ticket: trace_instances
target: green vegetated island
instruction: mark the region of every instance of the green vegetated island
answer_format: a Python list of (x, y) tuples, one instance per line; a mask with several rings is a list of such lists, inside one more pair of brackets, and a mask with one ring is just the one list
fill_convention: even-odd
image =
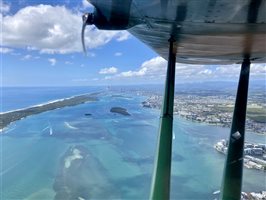
[(130, 115), (127, 111), (127, 109), (120, 107), (113, 107), (109, 110), (111, 111), (109, 112), (116, 113), (126, 116), (130, 116)]
[(68, 98), (58, 100), (44, 104), (42, 104), (34, 106), (27, 108), (6, 112), (0, 114), (0, 128), (1, 130), (13, 122), (32, 115), (39, 114), (44, 112), (61, 108), (66, 107), (73, 106), (81, 104), (92, 101), (97, 101), (96, 94), (92, 93), (94, 94), (86, 94), (75, 96)]

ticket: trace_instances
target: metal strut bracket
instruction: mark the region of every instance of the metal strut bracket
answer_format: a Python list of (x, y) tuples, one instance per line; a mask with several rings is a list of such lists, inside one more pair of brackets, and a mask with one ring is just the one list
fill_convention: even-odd
[(170, 184), (171, 174), (172, 140), (173, 116), (174, 97), (175, 77), (176, 50), (175, 43), (175, 39), (171, 37), (169, 40), (169, 54), (167, 71), (166, 78), (164, 96), (162, 109), (161, 114), (159, 132), (157, 144), (157, 148), (155, 158), (154, 170), (152, 180), (150, 199), (155, 200), (168, 200), (170, 196)]
[(250, 61), (247, 57), (242, 63), (237, 93), (231, 129), (228, 148), (227, 156), (224, 169), (223, 181), (221, 191), (221, 200), (239, 200), (241, 197), (242, 180), (243, 168), (243, 153), (244, 149), (245, 129), (246, 111), (247, 105), (248, 91), (249, 79), (250, 65)]

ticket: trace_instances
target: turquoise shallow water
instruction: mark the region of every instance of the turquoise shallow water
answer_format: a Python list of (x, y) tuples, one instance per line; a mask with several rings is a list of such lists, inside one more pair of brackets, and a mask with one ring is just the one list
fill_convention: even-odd
[[(76, 199), (80, 198), (87, 199), (147, 199), (149, 194), (151, 178), (159, 118), (159, 110), (146, 109), (141, 106), (142, 97), (128, 94), (114, 97), (110, 92), (99, 96), (99, 101), (56, 110), (29, 117), (12, 124), (1, 136), (1, 195), (1, 199)], [(228, 137), (229, 129), (191, 122), (175, 117), (174, 126), (175, 138), (173, 142), (173, 157), (171, 195), (172, 199), (214, 199), (213, 191), (219, 190), (222, 175), (224, 156), (214, 150), (213, 146), (218, 140)], [(244, 177), (243, 190), (247, 192), (265, 190), (265, 173), (260, 171), (244, 169)], [(108, 112), (112, 106), (126, 107), (131, 116), (123, 116)], [(247, 141), (265, 141), (265, 137), (247, 133)], [(84, 116), (88, 112), (92, 116)]]

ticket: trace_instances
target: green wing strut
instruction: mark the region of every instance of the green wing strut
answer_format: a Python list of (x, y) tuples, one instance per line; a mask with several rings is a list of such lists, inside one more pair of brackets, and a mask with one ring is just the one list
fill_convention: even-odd
[(168, 200), (170, 196), (170, 189), (171, 167), (172, 143), (173, 114), (174, 98), (175, 77), (175, 73), (176, 53), (175, 40), (171, 38), (169, 41), (170, 45), (169, 50), (169, 55), (165, 86), (164, 96), (162, 109), (160, 121), (159, 133), (157, 147), (157, 151), (155, 157), (155, 165), (153, 175), (151, 190), (150, 199), (155, 200)]
[(221, 194), (221, 200), (239, 200), (241, 197), (242, 178), (243, 170), (243, 161), (244, 157), (243, 157), (245, 134), (245, 126), (246, 112), (248, 93), (249, 76), (250, 66), (250, 59), (245, 59), (242, 64), (241, 69), (239, 82), (235, 104), (234, 112), (229, 141), (227, 156), (225, 164), (223, 180)]

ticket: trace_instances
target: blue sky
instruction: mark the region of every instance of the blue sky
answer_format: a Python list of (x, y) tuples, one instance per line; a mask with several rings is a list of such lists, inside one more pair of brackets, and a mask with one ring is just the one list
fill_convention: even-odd
[[(85, 0), (65, 1), (32, 1), (20, 0), (6, 1), (0, 0), (2, 28), (1, 33), (1, 80), (2, 86), (76, 86), (85, 85), (139, 84), (162, 83), (164, 82), (166, 66), (166, 61), (158, 55), (152, 50), (126, 31), (100, 31), (93, 27), (88, 27), (86, 31), (86, 43), (89, 52), (87, 58), (82, 52), (80, 34), (82, 22), (81, 17), (84, 12), (91, 11), (92, 7)], [(238, 80), (240, 65), (215, 66), (193, 65), (177, 64), (177, 82), (189, 82), (227, 80)], [(251, 76), (252, 79), (265, 79), (266, 69), (265, 64), (252, 65)]]

